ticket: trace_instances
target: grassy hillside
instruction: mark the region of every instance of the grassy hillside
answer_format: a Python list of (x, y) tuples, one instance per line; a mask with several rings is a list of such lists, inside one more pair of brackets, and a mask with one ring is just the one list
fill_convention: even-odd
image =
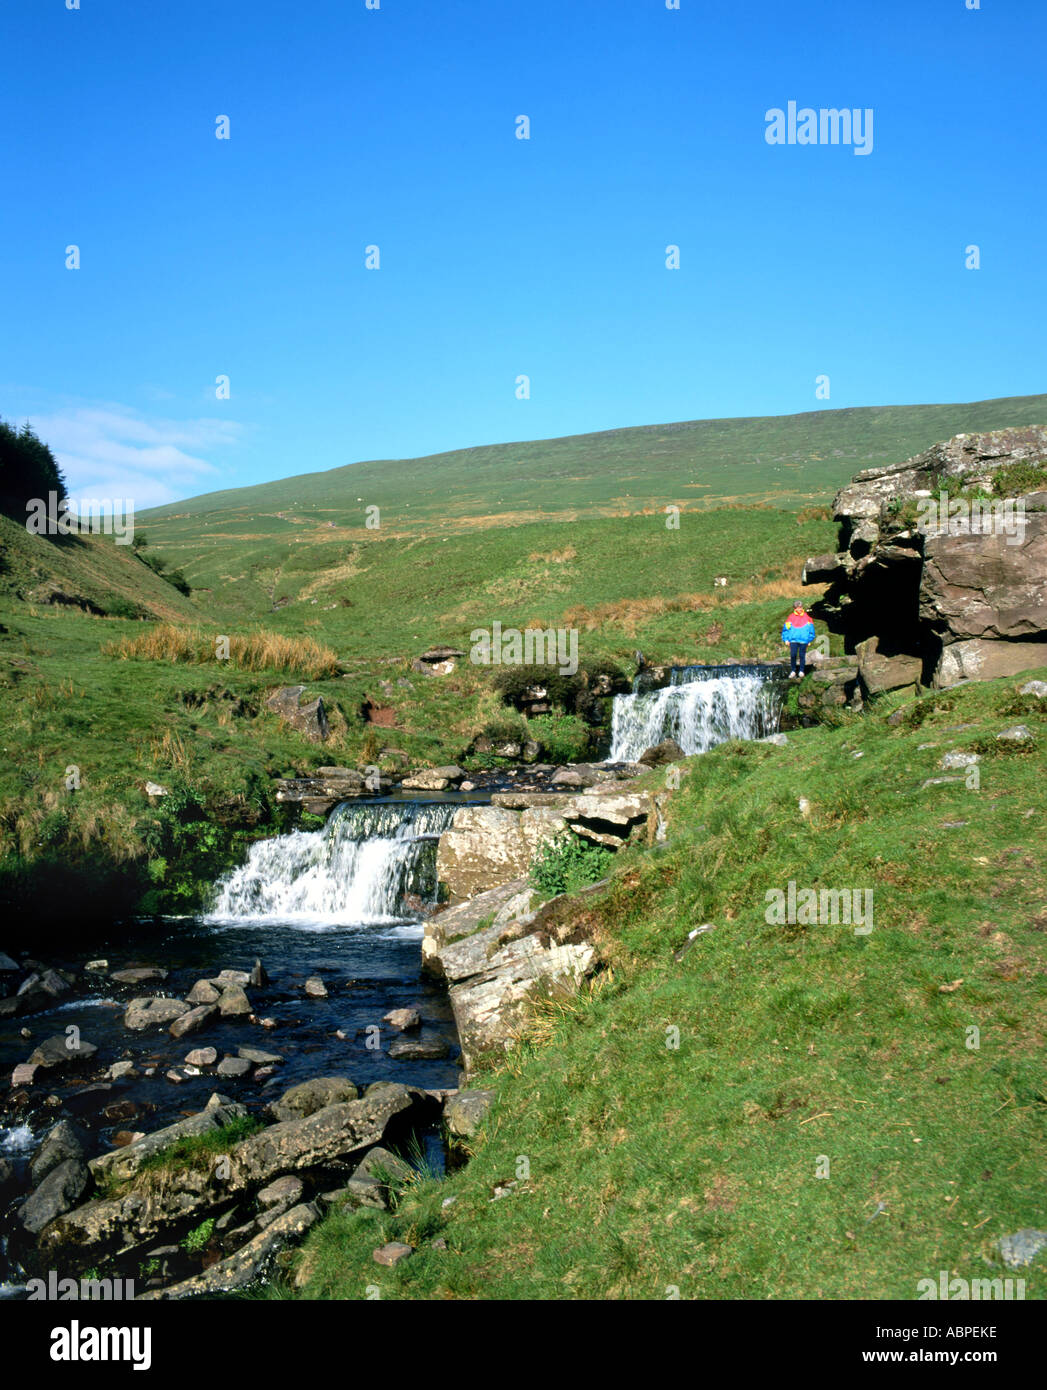
[(469, 448), (418, 459), (368, 461), (318, 473), (305, 472), (271, 483), (207, 494), (145, 513), (141, 519), (159, 543), (180, 553), (180, 557), (244, 542), (287, 544), (299, 539), (316, 542), (332, 529), (365, 542), (375, 534), (365, 529), (365, 506), (379, 506), (383, 531), (395, 534), (453, 533), (476, 526), (505, 526), (538, 519), (569, 521), (584, 515), (626, 515), (671, 505), (686, 507), (760, 503), (792, 508), (827, 499), (860, 468), (899, 461), (955, 433), (1047, 421), (1047, 395), (968, 403), (824, 410), (788, 416), (676, 422), (546, 440)]
[(191, 603), (168, 582), (160, 577), (127, 545), (117, 545), (112, 537), (100, 533), (50, 537), (31, 535), (22, 524), (0, 514), (0, 604), (52, 606), (101, 615), (149, 617), (175, 621), (190, 618), (195, 611)]
[[(236, 822), (269, 832), (280, 822), (270, 780), (336, 762), (397, 768), (401, 749), (412, 765), (485, 761), (468, 756), (476, 735), (538, 737), (554, 760), (586, 755), (588, 731), (573, 714), (528, 727), (494, 690), (494, 669), (462, 661), (450, 675), (432, 677), (411, 669), (411, 657), (436, 640), (457, 643), (467, 652), (472, 628), (541, 622), (577, 625), (581, 661), (610, 661), (629, 673), (637, 645), (654, 661), (777, 656), (780, 621), (807, 553), (827, 547), (833, 530), (828, 520), (757, 508), (687, 518), (679, 531), (667, 531), (657, 517), (577, 522), (571, 544), (557, 548), (564, 528), (545, 523), (463, 536), (453, 545), (386, 539), (369, 548), (354, 575), (340, 581), (320, 573), (313, 599), (305, 592), (260, 623), (255, 617), (235, 619), (234, 592), (224, 614), (203, 613), (120, 547), (100, 553), (121, 581), (130, 568), (154, 604), (169, 603), (175, 631), (0, 594), (0, 684), (5, 693), (4, 756), (0, 769), (0, 890), (17, 900), (61, 902), (80, 872), (126, 910), (141, 898), (187, 906), (237, 849)], [(293, 682), (324, 698), (333, 732), (327, 744), (312, 744), (266, 709), (266, 693)], [(150, 803), (143, 787), (151, 779), (178, 791), (183, 811)], [(368, 699), (383, 705), (393, 723), (377, 728), (362, 713)], [(49, 540), (25, 537), (37, 564), (53, 563)], [(258, 632), (261, 661), (243, 659), (240, 642)], [(244, 580), (241, 603), (249, 614), (261, 582)], [(217, 659), (213, 638), (231, 635), (231, 659)], [(202, 828), (209, 815), (229, 824), (229, 831)], [(732, 577), (727, 588), (713, 587), (712, 576), (724, 570)], [(69, 766), (78, 768), (80, 787), (66, 788)], [(329, 655), (319, 662), (308, 645), (316, 640)]]
[[(653, 662), (778, 656), (778, 630), (807, 556), (833, 548), (835, 532), (825, 503), (794, 509), (807, 494), (823, 498), (862, 464), (895, 461), (954, 431), (1047, 418), (1047, 396), (972, 405), (827, 412), (770, 420), (702, 422), (463, 452), (426, 461), (369, 465), (199, 499), (137, 520), (146, 551), (183, 570), (193, 589), (185, 598), (132, 551), (101, 535), (48, 540), (0, 517), (0, 684), (7, 693), (0, 784), (0, 891), (18, 904), (87, 889), (98, 904), (190, 905), (251, 829), (260, 834), (284, 823), (272, 800), (272, 779), (333, 762), (384, 767), (468, 761), (476, 736), (536, 738), (556, 761), (596, 752), (591, 731), (573, 712), (528, 725), (495, 692), (492, 669), (461, 661), (451, 676), (431, 677), (412, 669), (410, 660), (435, 642), (469, 650), (472, 629), (533, 625), (577, 628), (581, 662), (609, 662), (629, 675), (637, 647)], [(268, 692), (292, 681), (325, 698), (333, 737), (320, 746), (287, 729), (265, 706)], [(197, 654), (187, 661), (174, 640), (121, 649), (121, 641), (153, 631), (142, 617), (192, 628)], [(267, 654), (288, 638), (292, 657), (245, 664), (236, 656), (253, 638)], [(356, 496), (382, 507), (382, 528), (367, 531)], [(158, 806), (143, 791), (147, 779), (171, 786), (178, 794)], [(682, 504), (679, 529), (666, 528), (662, 498)], [(293, 644), (315, 640), (330, 653), (319, 665)], [(223, 634), (234, 643), (233, 659), (220, 661), (209, 648)], [(389, 490), (375, 499), (354, 488), (367, 475)], [(367, 704), (383, 706), (382, 727), (366, 720)], [(774, 495), (780, 506), (726, 500)], [(66, 787), (69, 766), (79, 769), (80, 787)]]
[[(1043, 1223), (1046, 875), (1044, 871), (1042, 758), (1047, 711), (1010, 681), (963, 688), (911, 704), (897, 727), (885, 720), (896, 698), (840, 727), (792, 734), (786, 749), (735, 743), (688, 761), (681, 789), (669, 795), (669, 842), (620, 857), (607, 895), (576, 909), (600, 943), (606, 967), (587, 994), (537, 1008), (530, 1040), (476, 1082), (496, 1089), (496, 1103), (470, 1163), (443, 1181), (420, 1180), (401, 1190), (394, 1212), (335, 1213), (310, 1235), (299, 1262), (302, 1297), (364, 1299), (376, 1284), (382, 1298), (668, 1298), (914, 1299), (920, 1278), (985, 1278), (1011, 1272), (987, 1265), (997, 1238)], [(793, 881), (802, 886), (873, 889), (873, 931), (864, 937), (843, 926), (774, 926), (765, 921), (766, 892)], [(963, 781), (920, 789), (948, 748), (982, 750), (981, 789), (968, 791)], [(416, 1246), (417, 1254), (392, 1270), (378, 1268), (370, 1253), (393, 1238)], [(1034, 744), (999, 744), (995, 733), (1020, 718), (1035, 732)], [(1028, 1299), (1047, 1295), (1043, 1259), (1024, 1273)], [(714, 924), (677, 963), (673, 953), (698, 923)]]

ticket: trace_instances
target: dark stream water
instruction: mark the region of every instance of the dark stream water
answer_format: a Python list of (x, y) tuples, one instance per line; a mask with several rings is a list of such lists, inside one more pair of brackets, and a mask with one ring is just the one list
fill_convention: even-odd
[[(348, 1076), (361, 1090), (372, 1082), (392, 1080), (432, 1089), (456, 1087), (459, 1079), (457, 1036), (445, 988), (420, 973), (423, 918), (435, 899), (435, 851), (439, 833), (465, 798), (434, 795), (423, 800), (388, 799), (340, 807), (322, 831), (297, 833), (252, 846), (248, 862), (219, 885), (215, 915), (115, 924), (110, 932), (46, 962), (77, 973), (76, 995), (47, 1011), (0, 1021), (0, 1074), (7, 1076), (40, 1042), (74, 1027), (99, 1050), (88, 1063), (37, 1073), (29, 1087), (17, 1088), (0, 1099), (0, 1156), (12, 1164), (20, 1189), (0, 1219), (0, 1284), (9, 1294), (20, 1281), (18, 1232), (13, 1210), (24, 1199), (28, 1160), (46, 1133), (60, 1117), (71, 1118), (89, 1134), (89, 1156), (110, 1150), (121, 1131), (151, 1132), (201, 1109), (215, 1091), (258, 1111), (295, 1083), (326, 1075)], [(254, 1016), (210, 1021), (201, 1031), (173, 1040), (165, 1026), (132, 1033), (122, 1021), (130, 999), (157, 993), (183, 999), (196, 981), (229, 970), (249, 971), (260, 958), (269, 978), (265, 987), (245, 986)], [(282, 1062), (238, 1078), (217, 1075), (214, 1064), (187, 1075), (184, 1058), (194, 1048), (214, 1047), (220, 1060), (246, 1045), (280, 1055)], [(409, 1006), (419, 1010), (423, 1027), (407, 1035), (443, 1055), (397, 1060), (388, 1051), (400, 1035), (381, 1020), (390, 1009)], [(133, 966), (155, 966), (170, 972), (162, 982), (128, 985), (112, 983), (110, 973)], [(418, 1137), (428, 1160), (439, 1168), (442, 1152), (435, 1131)], [(107, 1074), (113, 1062), (132, 1060), (137, 1074), (112, 1081)], [(303, 987), (310, 976), (320, 976), (328, 997), (308, 998)], [(86, 964), (102, 960), (106, 969), (87, 971)], [(166, 1074), (175, 1068), (183, 1079), (175, 1083)]]

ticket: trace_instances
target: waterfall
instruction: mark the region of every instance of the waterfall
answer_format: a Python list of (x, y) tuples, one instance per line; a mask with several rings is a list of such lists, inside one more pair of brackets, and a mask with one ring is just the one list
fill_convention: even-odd
[[(613, 703), (611, 752), (608, 761), (635, 761), (648, 748), (667, 738), (674, 738), (686, 755), (701, 753), (728, 739), (758, 739), (776, 731), (781, 702), (781, 682), (743, 668), (673, 668), (670, 685), (653, 691), (616, 696)], [(717, 674), (725, 669), (739, 674)], [(768, 668), (778, 677), (778, 668)]]
[(251, 845), (246, 863), (222, 877), (215, 887), (215, 903), (209, 917), (213, 922), (265, 918), (349, 923), (388, 922), (415, 915), (406, 909), (404, 898), (409, 891), (431, 902), (435, 897), (435, 845), (458, 808), (457, 803), (344, 803), (335, 809), (324, 829), (313, 832), (298, 831)]

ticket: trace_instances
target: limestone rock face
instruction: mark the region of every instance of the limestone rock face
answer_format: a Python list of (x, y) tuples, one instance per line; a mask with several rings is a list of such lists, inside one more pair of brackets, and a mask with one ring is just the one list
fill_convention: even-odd
[(500, 795), (501, 805), (464, 807), (457, 811), (451, 826), (440, 838), (437, 859), (437, 877), (447, 885), (452, 906), (519, 879), (524, 879), (541, 844), (557, 837), (566, 827), (583, 838), (616, 850), (639, 828), (645, 827), (654, 805), (648, 793), (625, 792), (616, 781), (605, 781), (588, 787), (579, 795), (554, 797), (550, 794)]
[(520, 877), (461, 902), (425, 920), (422, 946), (423, 969), (432, 974), (441, 975), (440, 955), (447, 944), (474, 933), (481, 921), (501, 922), (503, 911), (508, 911), (510, 917), (523, 915), (529, 911), (532, 894), (527, 878)]
[[(1041, 490), (994, 500), (997, 507), (1007, 501), (1011, 513), (980, 530), (963, 502), (957, 513), (951, 507), (967, 489), (991, 493), (995, 476), (1004, 465), (1047, 461), (1047, 425), (958, 435), (898, 465), (861, 472), (835, 497), (834, 514), (841, 527), (841, 552), (807, 560), (803, 583), (830, 586), (816, 607), (845, 638), (846, 650), (858, 652), (865, 693), (903, 688), (917, 680), (943, 687), (967, 679), (993, 679), (1047, 663), (1047, 644), (1036, 653), (1016, 649), (1047, 642), (1047, 493)], [(929, 518), (921, 503), (935, 501), (937, 514)]]
[(837, 496), (834, 503), (834, 513), (837, 519), (851, 521), (852, 527), (861, 519), (879, 519), (883, 505), (896, 497), (943, 489), (956, 493), (963, 487), (991, 484), (992, 474), (1003, 465), (1021, 460), (1039, 460), (1047, 457), (1047, 425), (998, 430), (977, 434), (961, 434), (940, 443), (904, 462), (881, 469), (862, 470)]
[(937, 535), (926, 538), (920, 589), (920, 617), (947, 640), (970, 639), (1037, 641), (1047, 640), (1047, 512), (1027, 513), (1023, 537), (1002, 535)]
[[(446, 978), (462, 1050), (462, 1059), (467, 1075), (473, 1072), (485, 1053), (502, 1051), (511, 1047), (526, 1016), (527, 999), (574, 990), (597, 963), (596, 945), (578, 926), (573, 915), (579, 894), (570, 899), (557, 897), (537, 910), (501, 924), (497, 921), (443, 947), (438, 962)], [(603, 883), (582, 892), (602, 891)]]
[(436, 870), (439, 880), (447, 884), (452, 905), (526, 875), (539, 844), (556, 836), (566, 824), (556, 807), (535, 807), (519, 812), (495, 806), (466, 806), (457, 811), (451, 826), (439, 839)]
[(965, 680), (987, 680), (1018, 675), (1023, 671), (1047, 664), (1047, 646), (1040, 643), (1009, 642), (974, 639), (954, 643), (944, 648), (934, 678), (936, 688), (947, 688)]

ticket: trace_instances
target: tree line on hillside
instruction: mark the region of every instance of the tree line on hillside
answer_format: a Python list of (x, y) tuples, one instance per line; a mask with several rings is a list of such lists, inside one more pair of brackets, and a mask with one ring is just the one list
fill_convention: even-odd
[[(36, 499), (44, 501), (48, 515), (56, 513), (67, 494), (67, 485), (60, 467), (49, 446), (41, 440), (27, 421), (19, 430), (0, 418), (0, 513), (22, 523), (26, 522), (27, 504)], [(158, 575), (184, 595), (190, 595), (190, 586), (181, 570), (168, 568), (167, 562), (153, 551), (147, 555), (143, 553), (147, 543), (145, 536), (140, 533), (132, 539), (132, 549), (140, 560)], [(55, 509), (49, 504), (52, 492), (55, 496)]]
[(61, 470), (50, 448), (36, 434), (27, 422), (18, 430), (0, 418), (0, 512), (22, 522), (26, 516), (27, 503), (34, 499), (47, 500), (50, 492), (57, 493), (59, 502), (66, 494), (66, 483)]

